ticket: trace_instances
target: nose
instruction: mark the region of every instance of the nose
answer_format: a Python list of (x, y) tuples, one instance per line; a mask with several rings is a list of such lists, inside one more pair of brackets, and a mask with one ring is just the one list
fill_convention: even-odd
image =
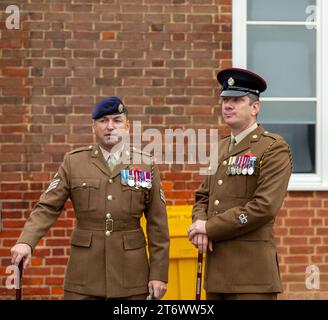
[(233, 107), (232, 103), (232, 99), (230, 98), (223, 101), (223, 106), (225, 109), (229, 109)]
[(106, 129), (110, 130), (111, 132), (114, 128), (114, 124), (112, 119), (109, 119), (107, 122)]

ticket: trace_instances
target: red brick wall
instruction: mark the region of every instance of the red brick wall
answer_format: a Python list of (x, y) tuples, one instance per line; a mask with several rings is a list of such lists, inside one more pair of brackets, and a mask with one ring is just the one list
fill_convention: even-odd
[[(14, 244), (31, 209), (57, 169), (66, 152), (77, 146), (92, 143), (93, 139), (90, 128), (90, 113), (94, 104), (101, 98), (110, 95), (119, 95), (128, 104), (131, 120), (142, 120), (144, 130), (151, 127), (163, 130), (167, 128), (220, 128), (220, 133), (227, 132), (219, 117), (218, 87), (215, 75), (218, 68), (231, 66), (231, 0), (118, 0), (104, 1), (78, 0), (74, 1), (24, 0), (19, 2), (21, 22), (19, 30), (5, 30), (5, 9), (12, 1), (1, 1), (0, 110), (1, 125), (0, 132), (0, 199), (2, 203), (3, 229), (0, 233), (0, 298), (14, 298), (14, 292), (5, 289), (6, 268), (10, 263), (10, 247)], [(277, 223), (277, 235), (285, 290), (284, 298), (295, 297), (328, 297), (328, 289), (326, 285), (328, 254), (327, 246), (328, 192), (289, 192)], [(39, 245), (32, 261), (32, 266), (25, 271), (24, 284), (24, 298), (61, 298), (63, 277), (69, 251), (69, 238), (74, 222), (74, 215), (68, 203), (60, 218)], [(193, 204), (193, 195), (202, 178), (198, 175), (198, 165), (175, 165), (161, 165), (163, 182), (169, 205)], [(308, 264), (319, 265), (321, 273), (321, 291), (309, 291), (304, 287), (305, 269)]]

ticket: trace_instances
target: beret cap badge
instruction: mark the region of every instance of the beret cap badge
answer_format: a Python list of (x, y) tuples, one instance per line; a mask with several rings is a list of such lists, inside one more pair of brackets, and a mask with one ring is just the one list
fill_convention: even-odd
[(233, 78), (231, 76), (228, 80), (228, 84), (229, 86), (233, 86), (235, 82)]
[(123, 105), (121, 104), (119, 104), (118, 108), (118, 112), (122, 113), (123, 109)]

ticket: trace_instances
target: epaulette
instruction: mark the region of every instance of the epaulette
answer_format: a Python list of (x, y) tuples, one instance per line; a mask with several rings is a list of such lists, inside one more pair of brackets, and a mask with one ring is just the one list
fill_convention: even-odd
[(266, 154), (277, 141), (283, 141), (287, 145), (290, 159), (291, 163), (291, 167), (292, 165), (292, 159), (290, 147), (285, 141), (283, 137), (280, 135), (275, 133), (267, 132), (269, 131), (264, 131), (262, 134), (263, 136), (271, 138), (272, 140), (266, 149), (263, 153), (260, 160), (260, 167), (264, 158)]
[(151, 154), (136, 148), (137, 147), (132, 147), (132, 151), (136, 153), (137, 153), (147, 156), (151, 158), (153, 158), (153, 156)]
[(264, 136), (269, 137), (275, 140), (283, 140), (282, 136), (276, 133), (274, 133), (267, 131), (265, 131), (261, 134)]
[(95, 146), (89, 145), (91, 146), (86, 146), (77, 148), (67, 153), (67, 154), (71, 155), (69, 154), (72, 154), (84, 151), (92, 151), (94, 147)]
[(133, 152), (138, 153), (144, 156), (146, 156), (150, 158), (151, 170), (151, 176), (153, 181), (154, 176), (154, 158), (151, 154), (136, 148), (137, 147), (133, 147), (131, 148)]

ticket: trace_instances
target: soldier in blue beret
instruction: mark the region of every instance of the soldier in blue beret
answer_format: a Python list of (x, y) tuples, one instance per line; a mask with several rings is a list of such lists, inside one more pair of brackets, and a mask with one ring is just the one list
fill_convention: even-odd
[(114, 96), (109, 97), (102, 100), (97, 104), (96, 105), (92, 113), (92, 118), (95, 120), (107, 115), (119, 114), (123, 114), (123, 113), (127, 116), (128, 111), (125, 105), (122, 100), (118, 97)]
[[(119, 136), (117, 130), (129, 132), (129, 122), (127, 116), (127, 108), (121, 99), (114, 95), (99, 102), (92, 112), (93, 123), (92, 128), (97, 140), (96, 144), (76, 149), (66, 154), (63, 163), (36, 205), (26, 223), (17, 243), (12, 249), (12, 263), (17, 265), (23, 258), (25, 267), (30, 262), (32, 250), (57, 220), (67, 199), (71, 199), (77, 220), (71, 239), (71, 253), (65, 275), (64, 290), (64, 298), (72, 300), (93, 299), (144, 299), (149, 298), (160, 299), (166, 292), (168, 277), (169, 253), (169, 236), (164, 192), (161, 188), (160, 175), (152, 156), (148, 154), (124, 144), (118, 148)], [(147, 221), (148, 259), (144, 232), (140, 225), (140, 219), (144, 215)], [(133, 162), (137, 153), (148, 160), (137, 164)], [(124, 162), (122, 158), (129, 161)]]
[[(125, 105), (122, 100), (118, 97), (114, 96), (109, 97), (104, 99), (97, 103), (92, 113), (93, 123), (93, 132), (96, 136), (97, 141), (102, 149), (100, 149), (111, 153), (113, 147), (114, 154), (120, 155), (121, 150), (117, 150), (116, 151), (117, 147), (123, 147), (123, 145), (118, 143), (120, 137), (124, 135), (124, 130), (128, 135), (129, 126), (128, 115), (128, 111)], [(109, 154), (105, 154), (106, 160), (109, 156)], [(113, 163), (111, 161), (111, 166)]]
[(260, 111), (259, 95), (267, 88), (266, 81), (260, 76), (251, 71), (238, 68), (228, 68), (217, 73), (217, 79), (222, 87), (220, 94), (222, 101), (222, 117), (231, 130), (231, 134), (219, 142), (218, 168), (214, 174), (207, 177), (195, 195), (195, 203), (192, 214), (193, 222), (188, 229), (189, 239), (198, 248), (200, 253), (206, 252), (206, 271), (204, 285), (206, 291), (207, 299), (228, 300), (263, 299), (277, 299), (277, 293), (282, 291), (277, 255), (274, 239), (274, 223), (285, 196), (292, 169), (291, 157), (289, 147), (281, 136), (267, 131), (257, 121), (257, 116)]

